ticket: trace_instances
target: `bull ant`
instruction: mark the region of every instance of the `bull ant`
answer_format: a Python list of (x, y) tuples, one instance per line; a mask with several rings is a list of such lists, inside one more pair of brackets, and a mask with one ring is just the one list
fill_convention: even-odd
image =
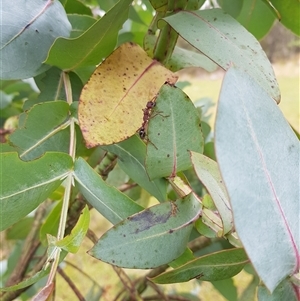
[(152, 118), (156, 116), (156, 115), (160, 115), (164, 117), (169, 117), (161, 115), (161, 112), (156, 112), (156, 114), (152, 116), (151, 117), (152, 110), (156, 105), (155, 99), (156, 101), (157, 96), (156, 95), (153, 99), (147, 102), (146, 107), (147, 108), (143, 109), (144, 114), (143, 117), (143, 122), (141, 127), (137, 131), (141, 139), (151, 143), (157, 150), (157, 148), (148, 138), (146, 132), (146, 128), (150, 118)]
[(153, 100), (147, 102), (146, 107), (147, 108), (143, 109), (144, 114), (143, 117), (143, 121), (142, 126), (138, 129), (138, 133), (141, 139), (145, 139), (146, 135), (146, 126), (150, 118), (151, 112), (152, 112), (152, 108), (154, 108), (156, 104), (155, 102), (155, 98), (151, 99)]

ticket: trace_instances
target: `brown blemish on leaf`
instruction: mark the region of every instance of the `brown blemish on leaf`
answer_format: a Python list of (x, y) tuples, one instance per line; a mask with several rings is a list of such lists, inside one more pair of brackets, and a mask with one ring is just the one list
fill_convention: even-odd
[(143, 212), (129, 218), (129, 220), (133, 222), (137, 222), (142, 221), (142, 223), (139, 223), (137, 228), (135, 229), (134, 233), (138, 233), (147, 230), (152, 227), (158, 224), (161, 224), (166, 223), (169, 218), (170, 218), (171, 214), (170, 212), (163, 214), (156, 214), (149, 210), (144, 210)]
[(170, 202), (171, 206), (171, 216), (176, 216), (176, 215), (178, 211), (178, 207), (174, 202)]

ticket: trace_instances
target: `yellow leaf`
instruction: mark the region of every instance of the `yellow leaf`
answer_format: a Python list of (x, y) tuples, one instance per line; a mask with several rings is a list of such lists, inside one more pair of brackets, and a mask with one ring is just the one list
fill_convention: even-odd
[(161, 86), (166, 82), (172, 85), (177, 81), (177, 76), (173, 73), (164, 67), (157, 61), (150, 59), (141, 47), (132, 43), (125, 43), (115, 50), (102, 64), (98, 66), (81, 92), (78, 111), (79, 124), (88, 148), (100, 145), (107, 145), (116, 143), (124, 140), (135, 134), (135, 133), (141, 126), (143, 122), (143, 111), (146, 107), (147, 102), (155, 98), (157, 95)]

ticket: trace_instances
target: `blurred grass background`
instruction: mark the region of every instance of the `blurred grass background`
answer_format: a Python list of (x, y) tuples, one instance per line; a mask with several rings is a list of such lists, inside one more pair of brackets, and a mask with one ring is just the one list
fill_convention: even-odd
[[(300, 119), (299, 114), (299, 69), (300, 59), (299, 55), (295, 55), (287, 61), (280, 61), (273, 64), (274, 71), (281, 91), (281, 101), (279, 106), (285, 117), (292, 126), (299, 132)], [(184, 88), (185, 93), (194, 101), (200, 98), (210, 98), (215, 105), (211, 108), (209, 112), (212, 116), (210, 124), (213, 128), (215, 118), (216, 106), (225, 72), (221, 70), (211, 73), (200, 73), (199, 75), (197, 70), (193, 69), (191, 73), (184, 71), (180, 73), (180, 81), (187, 81), (191, 83), (191, 85)]]

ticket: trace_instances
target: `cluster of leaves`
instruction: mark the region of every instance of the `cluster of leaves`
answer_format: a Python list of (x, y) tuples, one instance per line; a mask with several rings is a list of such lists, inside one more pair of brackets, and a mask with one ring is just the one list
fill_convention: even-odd
[[(91, 256), (118, 267), (152, 269), (150, 282), (158, 284), (184, 282), (189, 280), (210, 281), (229, 279), (241, 271), (247, 263), (252, 263), (254, 284), (249, 289), (254, 298), (258, 279), (262, 280), (257, 293), (259, 300), (299, 300), (299, 211), (299, 182), (299, 140), (276, 105), (280, 100), (279, 88), (271, 65), (257, 40), (267, 33), (276, 18), (280, 18), (283, 24), (299, 35), (299, 8), (296, 2), (257, 1), (253, 10), (252, 1), (218, 1), (222, 9), (209, 7), (202, 0), (178, 1), (155, 0), (132, 4), (132, 0), (98, 1), (103, 17), (94, 17), (90, 7), (78, 1), (28, 1), (17, 5), (4, 0), (2, 13), (1, 60), (1, 120), (2, 132), (1, 157), (1, 216), (0, 230), (6, 230), (8, 239), (22, 240), (9, 258), (2, 291), (3, 300), (12, 300), (46, 276), (47, 282), (33, 300), (45, 300), (53, 293), (55, 273), (68, 253), (76, 253), (86, 235), (95, 243), (88, 252)], [(194, 65), (210, 71), (218, 66), (226, 71), (220, 95), (215, 127), (215, 140), (211, 139), (211, 128), (205, 121), (205, 110), (197, 108), (181, 89), (182, 83), (175, 84), (178, 77), (172, 72)], [(89, 226), (89, 210), (92, 206), (114, 225), (99, 240), (95, 239)], [(145, 289), (145, 280), (138, 282), (126, 299), (137, 300)], [(204, 239), (214, 246), (214, 252), (203, 249), (198, 253), (195, 245)], [(179, 35), (194, 47), (194, 51), (183, 49), (176, 45)], [(143, 196), (145, 190), (160, 203), (150, 207)], [(136, 132), (143, 123), (148, 134), (143, 141)], [(120, 190), (114, 184), (117, 177), (127, 187)], [(149, 100), (157, 104), (149, 112), (146, 108)]]

